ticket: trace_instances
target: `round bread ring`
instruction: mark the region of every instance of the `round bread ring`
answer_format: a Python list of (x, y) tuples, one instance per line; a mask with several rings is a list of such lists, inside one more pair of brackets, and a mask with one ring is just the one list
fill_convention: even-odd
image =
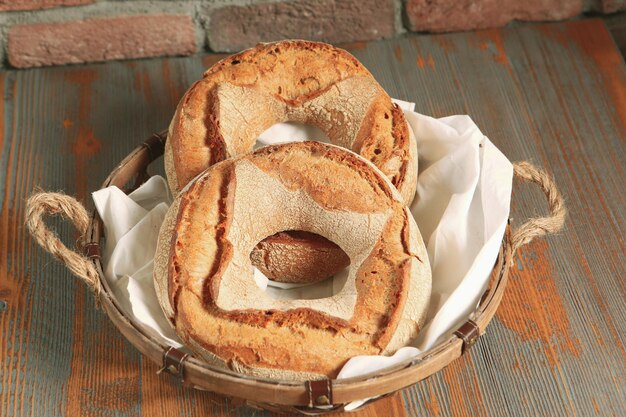
[[(431, 290), (431, 274), (426, 250), (415, 222), (398, 192), (384, 175), (370, 162), (345, 149), (316, 142), (300, 142), (264, 147), (253, 153), (213, 165), (189, 184), (175, 199), (167, 214), (160, 232), (155, 261), (154, 283), (161, 307), (184, 342), (198, 355), (211, 364), (225, 366), (257, 377), (299, 380), (334, 377), (350, 357), (367, 354), (391, 354), (414, 338), (424, 322)], [(316, 233), (337, 243), (350, 258), (351, 264), (343, 289), (331, 297), (314, 300), (287, 300), (270, 298), (254, 281), (249, 253), (258, 241), (269, 235), (290, 228)], [(266, 209), (257, 210), (261, 201)]]
[[(203, 79), (194, 83), (181, 100), (170, 124), (164, 157), (168, 182), (174, 195), (187, 183), (206, 168), (220, 161), (252, 152), (257, 137), (275, 123), (290, 121), (318, 126), (334, 144), (352, 150), (374, 163), (400, 192), (406, 204), (410, 205), (415, 193), (417, 178), (417, 150), (415, 138), (402, 113), (366, 68), (347, 51), (323, 43), (293, 40), (262, 44), (222, 60), (205, 72)], [(324, 239), (317, 237), (296, 237), (287, 232), (277, 236), (270, 236), (251, 254), (255, 266), (271, 279), (286, 282), (312, 282), (325, 279), (345, 267), (345, 254)]]
[(417, 155), (416, 142), (400, 108), (394, 103), (366, 68), (353, 56), (344, 50), (325, 43), (296, 40), (262, 44), (221, 60), (205, 72), (203, 78), (192, 85), (181, 100), (170, 125), (165, 150), (165, 163), (169, 186), (174, 194), (207, 167), (223, 160), (252, 152), (258, 136), (274, 124), (289, 121), (317, 126), (325, 133), (333, 144), (352, 150), (375, 164), (391, 181), (409, 206), (415, 194), (417, 178)]

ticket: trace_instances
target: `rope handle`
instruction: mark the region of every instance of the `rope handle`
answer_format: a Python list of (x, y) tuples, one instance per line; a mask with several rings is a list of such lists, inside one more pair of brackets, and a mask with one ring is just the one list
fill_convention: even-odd
[(564, 204), (564, 200), (561, 194), (558, 190), (554, 181), (546, 172), (525, 161), (522, 161), (513, 163), (514, 173), (515, 177), (531, 183), (537, 184), (545, 195), (548, 201), (549, 211), (549, 215), (545, 217), (531, 218), (512, 232), (512, 256), (522, 246), (531, 242), (534, 238), (543, 236), (547, 234), (559, 232), (563, 228), (567, 211)]
[(60, 193), (44, 192), (37, 190), (29, 197), (26, 204), (26, 226), (39, 245), (66, 265), (72, 273), (86, 283), (94, 295), (98, 304), (102, 289), (98, 273), (93, 263), (78, 251), (72, 250), (62, 243), (57, 233), (49, 229), (44, 222), (44, 216), (51, 215), (59, 215), (70, 220), (80, 234), (79, 242), (82, 242), (89, 226), (89, 216), (84, 206), (76, 198)]

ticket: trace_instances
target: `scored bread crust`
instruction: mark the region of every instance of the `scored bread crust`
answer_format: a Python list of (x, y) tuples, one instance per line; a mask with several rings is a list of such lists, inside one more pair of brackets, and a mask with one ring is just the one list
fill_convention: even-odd
[[(161, 306), (183, 340), (197, 354), (209, 362), (260, 377), (301, 380), (334, 376), (350, 357), (366, 354), (391, 354), (415, 337), (424, 320), (430, 295), (430, 269), (424, 244), (413, 219), (397, 191), (375, 166), (352, 152), (330, 145), (313, 142), (303, 142), (266, 147), (246, 156), (224, 161), (209, 168), (177, 196), (161, 229), (155, 261), (155, 286)], [(271, 300), (253, 282), (249, 252), (260, 235), (274, 233), (289, 224), (328, 238), (338, 244), (350, 258), (350, 275), (342, 290), (332, 297), (316, 300)], [(280, 211), (261, 218), (250, 218), (248, 207), (257, 203), (260, 197)]]
[[(165, 147), (165, 167), (169, 185), (174, 194), (206, 168), (222, 160), (251, 152), (258, 136), (275, 123), (290, 121), (315, 125), (325, 132), (334, 144), (350, 149), (371, 161), (387, 175), (408, 206), (413, 201), (417, 180), (417, 149), (414, 136), (405, 119), (403, 113), (360, 62), (345, 50), (317, 42), (291, 40), (262, 44), (224, 59), (205, 72), (203, 79), (194, 83), (181, 100), (171, 122)], [(295, 242), (286, 242), (269, 236), (252, 254), (255, 264), (271, 279), (286, 282), (310, 282), (324, 279), (341, 269), (345, 257), (336, 247), (319, 254), (317, 242), (305, 239)]]
[(415, 195), (417, 169), (412, 169), (417, 162), (415, 143), (403, 114), (369, 72), (357, 59), (346, 51), (324, 43), (296, 40), (263, 44), (223, 59), (205, 72), (203, 78), (192, 85), (180, 102), (170, 126), (165, 152), (169, 161), (167, 169), (168, 181), (174, 194), (207, 167), (222, 160), (251, 152), (258, 136), (268, 128), (279, 122), (290, 121), (314, 125), (323, 130), (334, 144), (350, 149), (371, 161), (387, 175), (402, 195), (408, 206)]

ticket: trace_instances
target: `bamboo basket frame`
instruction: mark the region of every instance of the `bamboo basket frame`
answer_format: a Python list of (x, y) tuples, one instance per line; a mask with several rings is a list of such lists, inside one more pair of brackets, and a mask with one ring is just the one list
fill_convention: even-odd
[[(454, 334), (433, 348), (412, 359), (385, 370), (347, 379), (299, 382), (262, 379), (239, 374), (227, 369), (211, 366), (174, 348), (162, 345), (125, 316), (119, 303), (113, 296), (104, 274), (100, 256), (101, 241), (105, 238), (102, 223), (95, 209), (91, 215), (84, 242), (84, 261), (95, 267), (102, 290), (98, 298), (101, 306), (117, 328), (141, 353), (160, 366), (159, 372), (169, 373), (186, 385), (232, 398), (238, 403), (274, 411), (294, 412), (306, 415), (319, 415), (342, 410), (350, 402), (367, 399), (366, 403), (377, 400), (418, 382), (434, 374), (465, 353), (485, 331), (501, 302), (516, 248), (543, 234), (559, 230), (563, 224), (565, 212), (560, 195), (547, 175), (524, 162), (530, 173), (519, 174), (516, 166), (516, 174), (539, 185), (546, 195), (550, 203), (551, 217), (530, 220), (513, 233), (508, 225), (487, 287), (476, 308)], [(154, 135), (134, 150), (117, 166), (103, 183), (102, 188), (115, 185), (122, 189), (132, 182), (134, 189), (149, 178), (147, 171), (148, 166), (163, 154), (166, 131)], [(553, 226), (546, 227), (545, 223), (551, 221)], [(545, 225), (541, 228), (537, 225), (537, 221)], [(27, 210), (29, 216), (33, 216), (31, 210)], [(44, 247), (39, 237), (35, 236)]]

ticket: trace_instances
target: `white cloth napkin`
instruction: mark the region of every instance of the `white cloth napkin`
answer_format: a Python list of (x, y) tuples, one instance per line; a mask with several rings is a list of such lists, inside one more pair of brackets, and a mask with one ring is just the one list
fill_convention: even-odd
[(158, 302), (152, 278), (154, 257), (158, 233), (171, 200), (166, 182), (161, 176), (154, 176), (135, 191), (127, 195), (115, 186), (102, 189), (93, 193), (95, 205), (104, 223), (106, 242), (103, 257), (106, 278), (117, 300), (128, 316), (141, 326), (143, 330), (165, 343), (179, 348), (183, 346), (162, 311)]
[[(460, 115), (436, 119), (413, 112), (413, 105), (401, 103), (407, 119), (417, 138), (419, 161), (419, 172), (416, 198), (410, 208), (426, 244), (433, 275), (431, 301), (427, 323), (411, 346), (399, 349), (393, 356), (360, 356), (350, 359), (341, 370), (337, 379), (353, 377), (381, 370), (415, 357), (449, 337), (467, 318), (475, 308), (488, 283), (506, 227), (509, 214), (512, 187), (513, 167), (506, 157), (483, 135), (469, 116)], [(368, 400), (364, 399), (344, 406), (346, 411), (354, 410)]]
[[(395, 100), (401, 107), (417, 139), (419, 160), (419, 173), (416, 199), (410, 207), (426, 244), (433, 274), (432, 298), (427, 323), (415, 341), (392, 356), (359, 356), (348, 361), (337, 378), (348, 378), (383, 369), (415, 356), (448, 337), (474, 310), (486, 286), (503, 238), (509, 213), (513, 171), (511, 163), (480, 131), (469, 116), (453, 116), (437, 119), (413, 112), (414, 104)], [(103, 257), (106, 278), (125, 313), (146, 331), (166, 344), (180, 348), (182, 345), (160, 309), (152, 282), (153, 260), (159, 228), (171, 199), (165, 180), (156, 175), (128, 196), (114, 186), (93, 193), (94, 202), (105, 226), (106, 245)], [(313, 286), (274, 284), (256, 269), (255, 278), (258, 285), (280, 298), (295, 298), (314, 293), (313, 298), (333, 294), (337, 289), (336, 280), (328, 280)], [(289, 141), (310, 139), (329, 141), (319, 129), (289, 123), (274, 125), (260, 136), (257, 146)], [(363, 402), (354, 402), (349, 408), (357, 408)]]

